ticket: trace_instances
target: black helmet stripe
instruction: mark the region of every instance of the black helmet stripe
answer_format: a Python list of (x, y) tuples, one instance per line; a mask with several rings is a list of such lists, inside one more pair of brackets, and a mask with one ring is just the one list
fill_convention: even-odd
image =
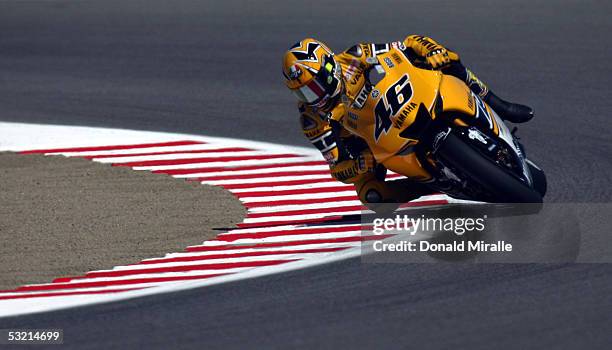
[(308, 61), (313, 62), (317, 61), (317, 55), (316, 57), (315, 52), (320, 46), (320, 44), (316, 42), (311, 42), (307, 44), (307, 46), (306, 51), (301, 51), (293, 49), (290, 51), (293, 53), (297, 60), (302, 61)]

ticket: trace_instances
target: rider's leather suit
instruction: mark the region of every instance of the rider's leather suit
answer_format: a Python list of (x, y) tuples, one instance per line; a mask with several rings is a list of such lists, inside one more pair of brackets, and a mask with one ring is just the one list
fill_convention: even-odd
[(389, 51), (392, 46), (412, 52), (416, 56), (424, 59), (440, 52), (444, 52), (446, 62), (440, 70), (445, 74), (453, 75), (466, 83), (472, 91), (484, 98), (490, 93), (488, 88), (469, 70), (462, 65), (458, 54), (445, 48), (430, 38), (418, 35), (409, 35), (402, 41), (380, 44), (364, 43), (356, 45), (335, 56), (335, 60), (341, 65), (344, 89), (341, 95), (325, 109), (318, 109), (299, 102), (300, 121), (304, 134), (321, 152), (328, 163), (333, 177), (341, 182), (353, 184), (360, 199), (365, 205), (374, 206), (378, 203), (403, 203), (431, 192), (426, 184), (413, 181), (385, 181), (386, 168), (376, 164), (364, 141), (353, 135), (343, 128), (339, 122), (345, 111), (338, 107), (342, 102), (357, 103), (366, 83), (365, 73), (373, 64), (377, 64), (376, 56)]

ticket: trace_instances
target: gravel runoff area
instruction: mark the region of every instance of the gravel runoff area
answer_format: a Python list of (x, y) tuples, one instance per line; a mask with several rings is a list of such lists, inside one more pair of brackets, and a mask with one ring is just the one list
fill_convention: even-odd
[(96, 269), (109, 269), (116, 265), (135, 263), (144, 258), (161, 256), (166, 253), (180, 251), (189, 245), (199, 244), (216, 236), (220, 228), (231, 227), (242, 220), (246, 211), (238, 200), (223, 189), (175, 179), (165, 175), (134, 171), (128, 168), (111, 166), (83, 159), (36, 155), (22, 155), (11, 153), (0, 153), (0, 283), (0, 289), (9, 289), (23, 284), (49, 282), (55, 277), (77, 275)]

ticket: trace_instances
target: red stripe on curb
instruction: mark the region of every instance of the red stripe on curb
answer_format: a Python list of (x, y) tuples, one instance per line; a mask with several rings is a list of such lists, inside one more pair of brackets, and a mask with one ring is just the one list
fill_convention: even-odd
[[(364, 206), (347, 206), (343, 207), (321, 208), (280, 212), (262, 213), (248, 213), (246, 218), (253, 218), (285, 216), (295, 215), (318, 214), (333, 213), (345, 211), (347, 212), (359, 210), (364, 211), (369, 210)], [(343, 214), (328, 217), (308, 219), (304, 220), (297, 219), (282, 221), (272, 221), (267, 224), (267, 226), (315, 222), (322, 222), (341, 219)], [(408, 208), (425, 206), (449, 204), (446, 200), (430, 200), (424, 201), (403, 204), (400, 208)], [(265, 225), (266, 223), (241, 223), (236, 225), (241, 228), (254, 227), (260, 227)]]
[(120, 150), (140, 148), (162, 147), (169, 146), (181, 146), (186, 145), (205, 144), (205, 142), (197, 141), (170, 141), (172, 142), (149, 143), (126, 145), (99, 146), (95, 147), (86, 147), (66, 148), (44, 149), (21, 151), (20, 154), (45, 153), (55, 153), (78, 152), (103, 151), (110, 150)]
[(247, 218), (256, 218), (268, 217), (289, 216), (302, 215), (317, 214), (321, 214), (337, 212), (342, 212), (357, 211), (368, 210), (366, 206), (360, 205), (353, 205), (349, 206), (343, 206), (324, 208), (318, 208), (297, 210), (277, 211), (273, 212), (255, 213), (247, 213)]
[(329, 175), (331, 171), (327, 170), (304, 170), (302, 171), (282, 171), (270, 173), (243, 174), (235, 175), (216, 175), (197, 177), (196, 179), (199, 181), (212, 181), (229, 180), (248, 179), (252, 179), (270, 177), (293, 176), (316, 175)]
[(314, 224), (324, 224), (333, 221), (338, 221), (343, 219), (342, 215), (335, 215), (333, 216), (328, 216), (320, 218), (305, 219), (301, 219), (283, 220), (278, 221), (262, 222), (242, 223), (236, 224), (237, 227), (242, 228), (258, 228), (279, 226), (288, 225)]
[(145, 156), (161, 155), (180, 154), (196, 154), (203, 153), (201, 154), (212, 153), (239, 152), (252, 151), (255, 150), (244, 148), (240, 148), (237, 147), (233, 148), (220, 148), (216, 149), (196, 150), (173, 151), (159, 152), (144, 153), (122, 154), (114, 154), (100, 155), (86, 156), (82, 156), (82, 158), (91, 159), (116, 158), (126, 157)]
[(280, 236), (295, 235), (312, 234), (335, 233), (342, 232), (359, 231), (362, 229), (361, 225), (355, 226), (332, 227), (328, 226), (319, 227), (290, 229), (286, 230), (257, 232), (237, 233), (233, 234), (231, 233), (219, 235), (217, 236), (217, 240), (231, 242), (240, 239), (259, 239)]
[(292, 246), (302, 245), (321, 244), (347, 243), (383, 239), (393, 236), (389, 234), (384, 235), (370, 236), (361, 236), (347, 237), (324, 239), (303, 240), (265, 243), (238, 245), (210, 246), (193, 246), (186, 249), (187, 252), (199, 252), (212, 251), (236, 249), (261, 248)]
[(345, 196), (327, 197), (321, 198), (303, 199), (281, 200), (272, 201), (266, 202), (255, 202), (241, 203), (248, 208), (254, 208), (271, 207), (289, 205), (304, 205), (322, 203), (329, 203), (341, 201), (347, 201), (360, 200), (356, 195), (349, 195)]
[(141, 274), (173, 272), (181, 272), (203, 270), (219, 270), (246, 267), (256, 267), (276, 265), (298, 260), (296, 259), (288, 259), (286, 260), (252, 261), (248, 262), (219, 263), (215, 264), (186, 265), (157, 268), (122, 270), (102, 271), (95, 271), (86, 273), (85, 276), (68, 277), (71, 281), (86, 278), (109, 277), (117, 277)]
[(288, 186), (295, 185), (300, 185), (320, 183), (338, 182), (330, 176), (328, 179), (307, 179), (295, 180), (279, 181), (261, 182), (255, 183), (235, 184), (219, 185), (222, 187), (229, 190), (236, 189), (242, 189), (262, 187)]
[[(220, 186), (229, 190), (236, 189), (244, 189), (253, 188), (253, 191), (248, 191), (236, 193), (234, 194), (240, 197), (259, 197), (306, 194), (319, 193), (327, 193), (343, 191), (354, 189), (354, 186), (342, 183), (333, 179), (330, 174), (330, 180), (324, 179), (298, 180), (295, 181), (301, 181), (301, 183), (287, 183), (290, 181), (278, 182), (271, 182), (236, 185), (220, 185)], [(296, 185), (313, 184), (316, 183), (337, 183), (337, 186), (310, 188), (283, 190), (274, 190), (274, 186)], [(399, 178), (401, 175), (390, 174), (389, 178)], [(263, 190), (257, 190), (258, 187), (271, 187)]]
[(190, 174), (211, 172), (222, 171), (230, 171), (234, 170), (238, 171), (243, 170), (255, 170), (262, 169), (279, 168), (297, 166), (327, 165), (327, 163), (323, 161), (303, 161), (305, 162), (282, 163), (259, 165), (236, 166), (226, 167), (204, 167), (200, 168), (180, 169), (156, 170), (151, 171), (154, 173), (162, 173), (170, 175), (186, 175)]
[(285, 158), (292, 158), (303, 157), (296, 154), (271, 154), (269, 155), (236, 156), (224, 157), (212, 157), (190, 158), (163, 160), (140, 161), (120, 163), (113, 163), (113, 166), (126, 166), (130, 167), (145, 166), (155, 166), (178, 165), (213, 162), (224, 162), (248, 160), (259, 160)]
[(167, 277), (147, 278), (125, 279), (123, 280), (107, 281), (77, 282), (73, 283), (54, 283), (43, 285), (22, 286), (12, 291), (0, 291), (0, 292), (26, 292), (43, 291), (65, 289), (92, 288), (97, 287), (104, 287), (130, 284), (153, 283), (171, 282), (176, 281), (193, 280), (197, 280), (210, 278), (225, 275), (228, 273), (221, 273), (219, 274), (200, 275), (192, 276), (177, 276)]
[(346, 185), (338, 182), (338, 186), (334, 186), (313, 188), (300, 189), (286, 190), (254, 190), (249, 192), (245, 192), (233, 193), (239, 197), (267, 197), (272, 196), (295, 195), (303, 194), (324, 193), (332, 193), (334, 192), (347, 191), (355, 188), (351, 185)]
[(162, 263), (185, 262), (214, 259), (235, 258), (239, 257), (262, 256), (270, 255), (289, 254), (323, 253), (339, 251), (340, 250), (347, 249), (343, 247), (339, 247), (335, 248), (323, 248), (315, 249), (293, 250), (287, 250), (283, 251), (279, 250), (271, 251), (260, 251), (223, 254), (216, 254), (192, 256), (169, 258), (152, 259), (140, 262), (139, 264), (157, 264)]

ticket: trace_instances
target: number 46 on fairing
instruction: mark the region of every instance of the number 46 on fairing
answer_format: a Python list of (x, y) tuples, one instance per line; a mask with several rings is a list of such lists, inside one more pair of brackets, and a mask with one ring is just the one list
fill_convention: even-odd
[(413, 91), (407, 74), (404, 74), (399, 80), (390, 86), (375, 107), (375, 122), (374, 137), (377, 142), (383, 132), (386, 134), (393, 124), (391, 118), (395, 116), (412, 97)]

